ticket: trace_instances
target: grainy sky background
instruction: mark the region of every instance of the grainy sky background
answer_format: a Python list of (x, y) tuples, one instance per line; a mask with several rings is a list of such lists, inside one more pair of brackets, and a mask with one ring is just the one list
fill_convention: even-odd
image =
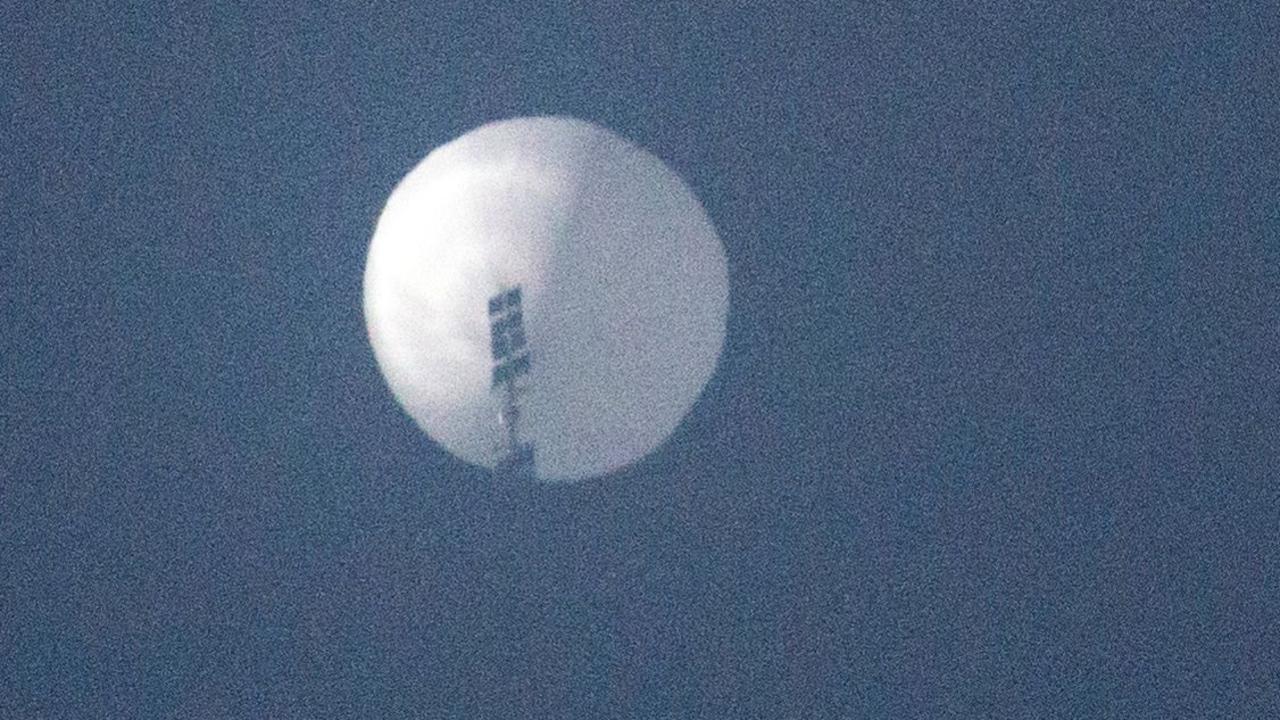
[[(794, 4), (728, 11), (640, 3), (485, 10), (421, 3), (342, 10), (293, 2), (198, 10), (177, 3), (7, 2), (0, 6), (0, 369), (0, 717), (395, 718), (1275, 717), (1280, 711), (1280, 331), (1280, 12), (1273, 3), (1114, 3)], [(424, 438), (385, 389), (366, 338), (360, 300), (364, 254), (377, 214), (395, 182), (430, 149), (488, 120), (548, 112), (599, 122), (663, 158), (695, 188), (722, 235), (730, 261), (732, 314), (725, 357), (705, 396), (670, 443), (647, 462), (603, 481), (507, 497)]]

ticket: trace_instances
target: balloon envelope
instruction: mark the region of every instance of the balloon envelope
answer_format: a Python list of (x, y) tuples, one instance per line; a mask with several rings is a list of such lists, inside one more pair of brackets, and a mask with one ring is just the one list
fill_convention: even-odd
[(521, 434), (535, 444), (539, 477), (550, 480), (573, 480), (607, 473), (636, 461), (664, 441), (690, 408), (714, 369), (723, 344), (728, 304), (727, 271), (723, 248), (705, 212), (686, 184), (656, 157), (599, 126), (570, 118), (511, 119), (482, 126), (431, 152), (393, 191), (380, 217), (369, 250), (364, 281), (364, 304), (369, 336), (380, 367), (397, 400), (431, 438), (465, 461), (492, 468), (501, 449), (500, 395), (492, 389), (487, 299), (507, 287), (523, 288), (524, 323), (533, 358), (521, 413)]

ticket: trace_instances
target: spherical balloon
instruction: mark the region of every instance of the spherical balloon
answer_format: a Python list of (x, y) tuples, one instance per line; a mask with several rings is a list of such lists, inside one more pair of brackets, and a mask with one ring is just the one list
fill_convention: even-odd
[(535, 445), (538, 476), (545, 480), (575, 480), (605, 474), (637, 461), (664, 441), (690, 409), (715, 368), (725, 338), (729, 282), (723, 248), (708, 217), (688, 186), (657, 157), (597, 125), (566, 118), (518, 118), (482, 126), (434, 150), (399, 183), (385, 204), (370, 245), (364, 279), (364, 305), (369, 336), (382, 373), (400, 404), (431, 438), (464, 461), (492, 468), (500, 455), (502, 393), (493, 387), (488, 300), (507, 288), (522, 288), (524, 328), (532, 359), (520, 399), (520, 433)]

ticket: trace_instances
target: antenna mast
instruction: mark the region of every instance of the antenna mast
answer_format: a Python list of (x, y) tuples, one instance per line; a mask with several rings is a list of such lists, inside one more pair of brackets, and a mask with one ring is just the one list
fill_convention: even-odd
[(521, 287), (517, 286), (492, 296), (487, 303), (491, 332), (491, 347), (494, 364), (492, 371), (492, 388), (502, 394), (502, 407), (498, 418), (503, 431), (502, 452), (494, 472), (501, 479), (532, 481), (536, 476), (533, 444), (520, 441), (519, 430), (520, 411), (519, 396), (525, 389), (519, 385), (519, 379), (528, 375), (530, 368), (530, 353), (527, 347), (523, 324)]

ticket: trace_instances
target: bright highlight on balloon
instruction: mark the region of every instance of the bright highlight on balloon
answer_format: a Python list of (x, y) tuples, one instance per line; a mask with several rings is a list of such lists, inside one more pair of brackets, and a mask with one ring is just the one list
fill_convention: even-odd
[(572, 119), (540, 117), (509, 120), (482, 126), (431, 152), (393, 191), (380, 217), (370, 246), (364, 281), (364, 306), (370, 339), (383, 374), (399, 402), (429, 436), (457, 457), (492, 468), (502, 453), (502, 394), (494, 388), (488, 300), (514, 286), (522, 290), (524, 332), (531, 352), (525, 393), (521, 394), (520, 434), (534, 445), (538, 477), (552, 481), (576, 480), (608, 473), (639, 460), (667, 438), (694, 403), (714, 369), (724, 342), (728, 300), (727, 270), (723, 248), (705, 212), (686, 184), (656, 157), (597, 125)]

